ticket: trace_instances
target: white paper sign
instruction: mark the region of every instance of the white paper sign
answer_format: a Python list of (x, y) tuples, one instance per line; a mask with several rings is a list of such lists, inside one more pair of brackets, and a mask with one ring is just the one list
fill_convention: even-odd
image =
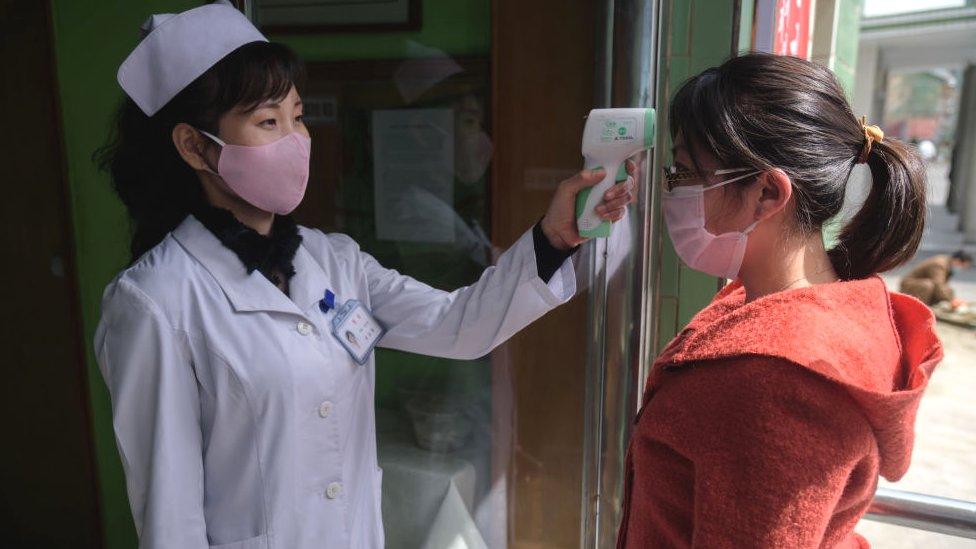
[(453, 203), (454, 173), (454, 114), (452, 109), (373, 110), (372, 121), (376, 230), (378, 239), (403, 241), (449, 243), (455, 240)]

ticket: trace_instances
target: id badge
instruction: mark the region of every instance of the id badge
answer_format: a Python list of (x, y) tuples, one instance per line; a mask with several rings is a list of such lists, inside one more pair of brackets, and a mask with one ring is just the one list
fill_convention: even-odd
[(357, 300), (349, 300), (337, 311), (335, 316), (332, 320), (332, 327), (333, 335), (347, 351), (358, 365), (362, 365), (366, 363), (372, 351), (384, 333), (383, 329), (361, 302)]

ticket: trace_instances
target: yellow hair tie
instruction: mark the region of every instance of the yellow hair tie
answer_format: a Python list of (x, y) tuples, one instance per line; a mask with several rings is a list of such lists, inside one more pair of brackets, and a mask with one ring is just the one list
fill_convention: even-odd
[(861, 116), (861, 126), (864, 133), (865, 141), (858, 159), (857, 163), (860, 164), (866, 163), (872, 149), (873, 142), (881, 142), (884, 138), (884, 133), (879, 126), (867, 124), (866, 116)]

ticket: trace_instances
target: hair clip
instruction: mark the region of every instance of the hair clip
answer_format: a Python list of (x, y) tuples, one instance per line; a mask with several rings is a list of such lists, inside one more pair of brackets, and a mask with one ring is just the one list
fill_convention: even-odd
[(866, 163), (871, 151), (874, 142), (881, 142), (884, 138), (884, 133), (879, 126), (867, 124), (866, 116), (861, 116), (861, 125), (864, 135), (865, 141), (857, 161), (858, 164)]

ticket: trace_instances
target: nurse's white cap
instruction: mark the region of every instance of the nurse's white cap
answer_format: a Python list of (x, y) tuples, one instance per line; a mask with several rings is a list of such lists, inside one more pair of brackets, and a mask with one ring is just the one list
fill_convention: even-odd
[(150, 16), (142, 26), (143, 39), (121, 65), (117, 73), (118, 82), (126, 93), (148, 116), (152, 116), (188, 85), (235, 49), (249, 43), (267, 40), (247, 18), (227, 0), (219, 1), (176, 14), (157, 14)]

